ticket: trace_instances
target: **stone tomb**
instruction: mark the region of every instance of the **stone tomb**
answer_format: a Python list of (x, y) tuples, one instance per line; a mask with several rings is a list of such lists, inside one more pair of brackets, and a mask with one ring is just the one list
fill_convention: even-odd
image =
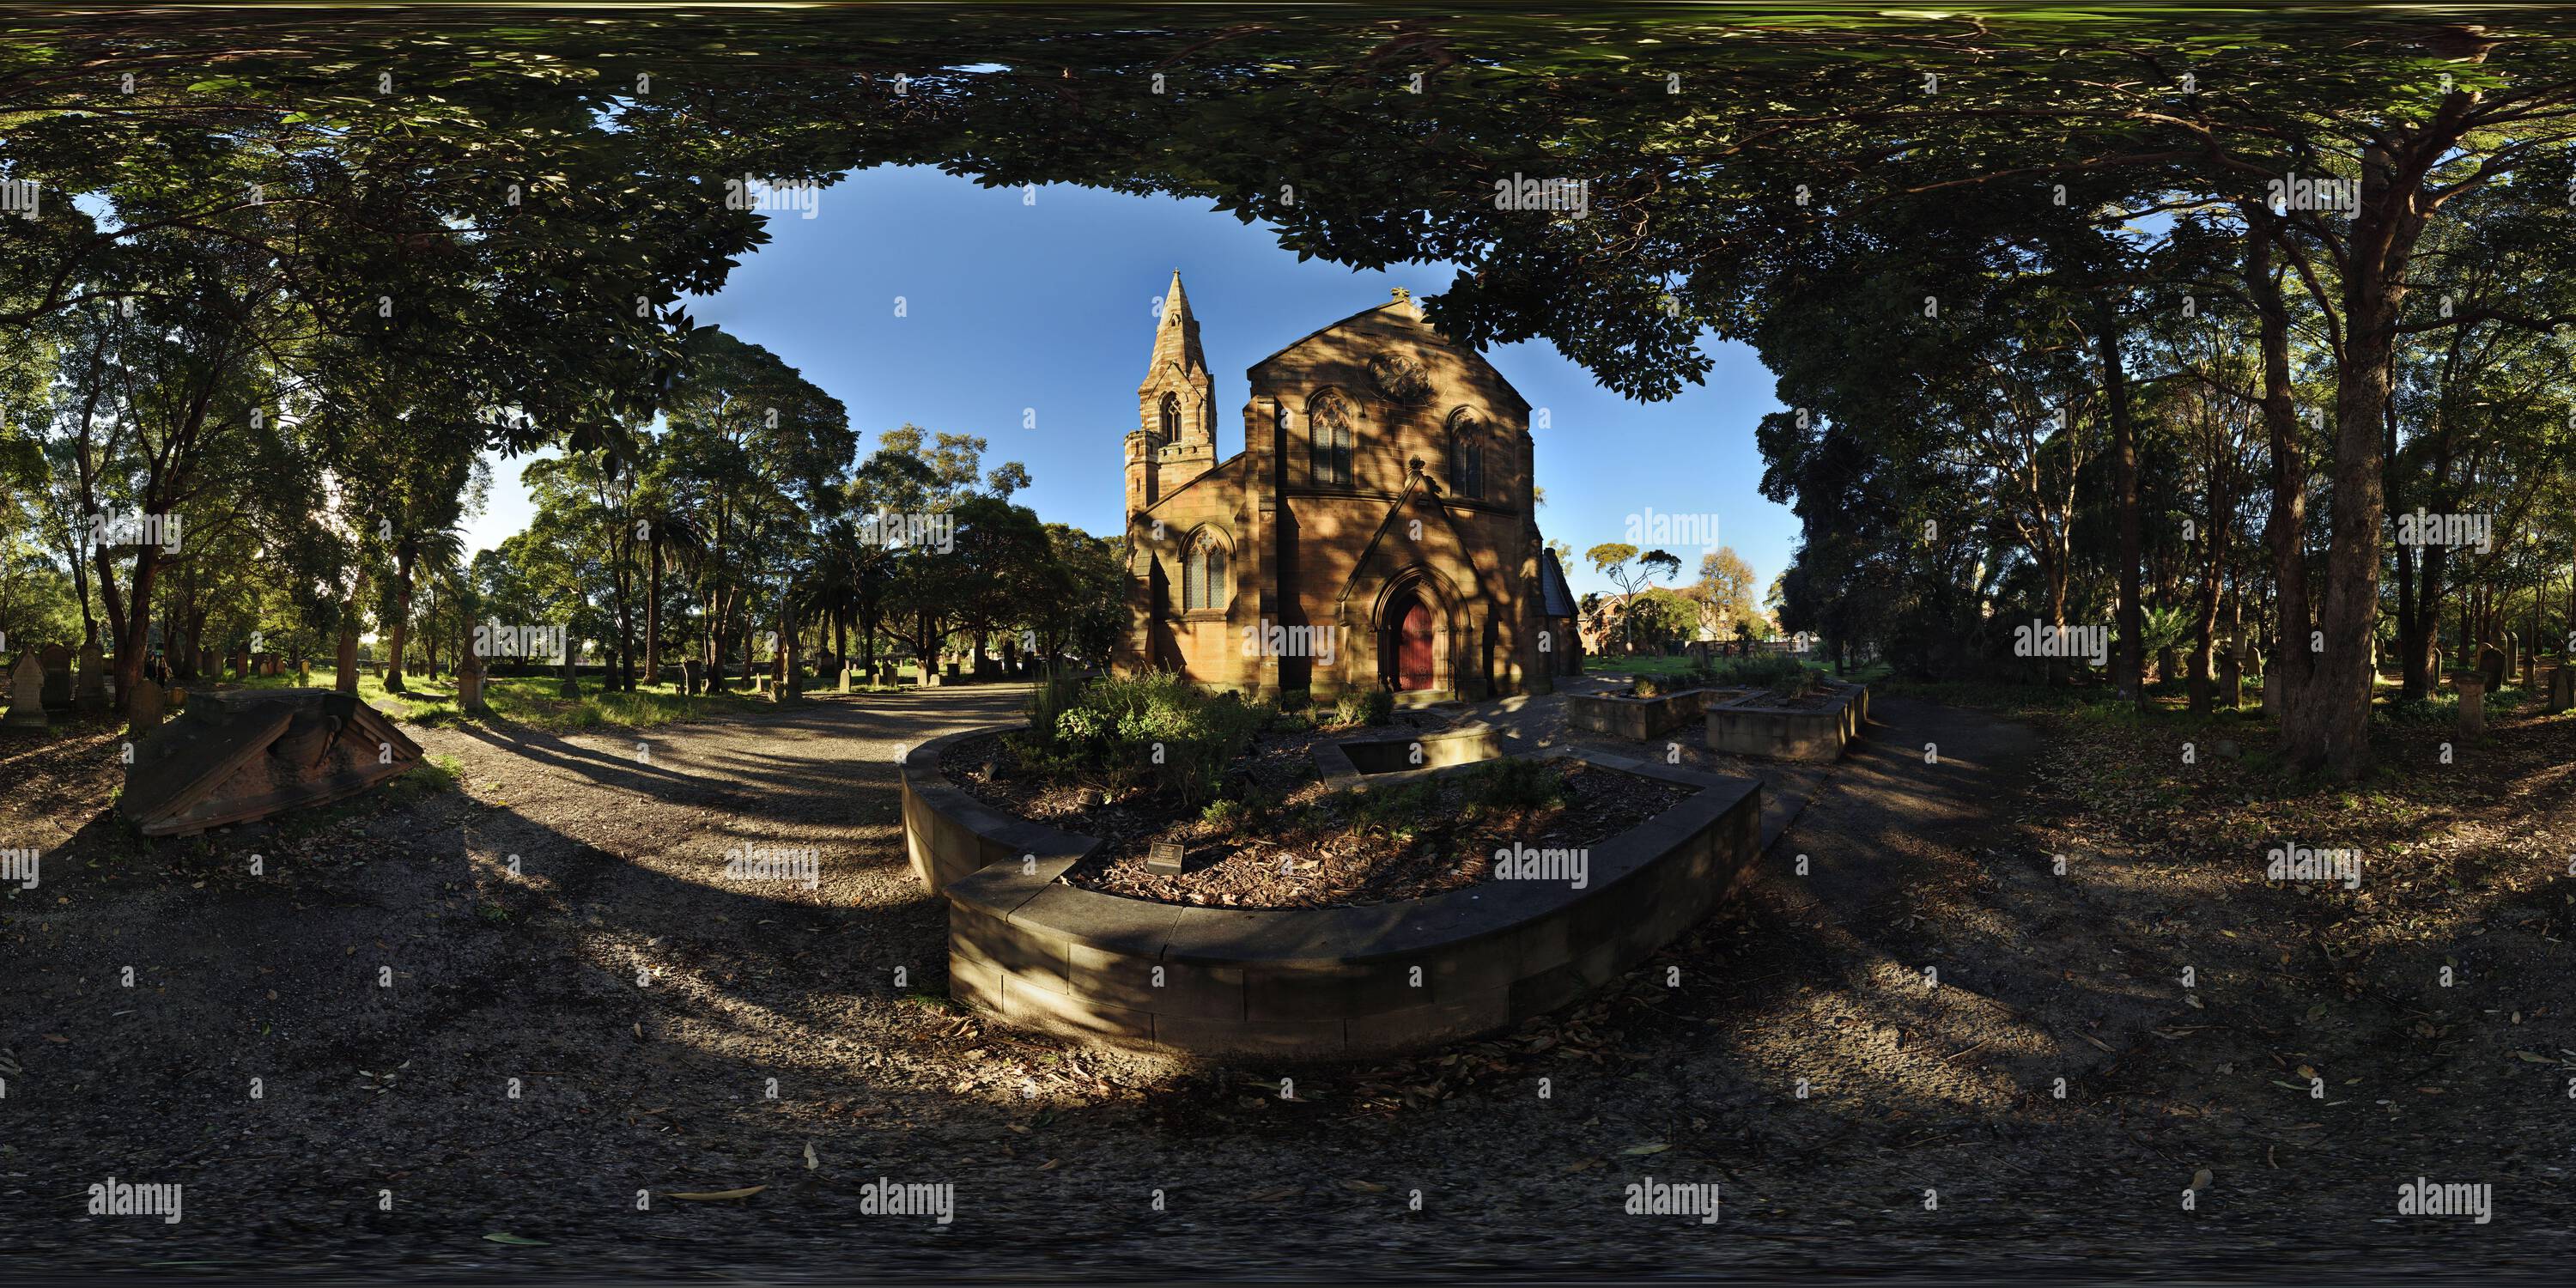
[(377, 711), (344, 692), (298, 689), (199, 694), (183, 716), (139, 737), (117, 810), (148, 836), (187, 835), (344, 799), (402, 774), (420, 762), (422, 749)]

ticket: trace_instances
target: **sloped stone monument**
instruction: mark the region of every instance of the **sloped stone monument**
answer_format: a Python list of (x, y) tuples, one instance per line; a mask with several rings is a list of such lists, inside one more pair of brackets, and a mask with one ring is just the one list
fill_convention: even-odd
[(117, 809), (147, 836), (194, 835), (214, 827), (256, 820), (349, 797), (406, 772), (421, 761), (422, 749), (381, 714), (352, 695), (329, 690), (289, 689), (200, 694), (183, 716), (139, 737)]

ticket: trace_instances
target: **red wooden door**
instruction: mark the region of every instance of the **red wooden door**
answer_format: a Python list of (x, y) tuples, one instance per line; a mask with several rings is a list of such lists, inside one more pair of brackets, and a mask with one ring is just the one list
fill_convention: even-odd
[(1433, 686), (1433, 619), (1429, 606), (1415, 598), (1400, 618), (1398, 647), (1397, 688), (1406, 691), (1428, 690)]

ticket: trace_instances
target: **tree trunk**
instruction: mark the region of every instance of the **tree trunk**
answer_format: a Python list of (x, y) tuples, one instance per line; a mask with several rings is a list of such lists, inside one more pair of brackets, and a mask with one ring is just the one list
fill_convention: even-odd
[(389, 630), (390, 649), (384, 675), (384, 688), (390, 693), (408, 693), (404, 680), (404, 662), (413, 597), (413, 555), (406, 551), (399, 554), (396, 561), (395, 614)]
[(2116, 661), (2115, 686), (2120, 696), (2146, 706), (2141, 585), (2142, 549), (2136, 435), (2122, 345), (2124, 332), (2116, 308), (2102, 308), (2096, 328), (2108, 415), (2112, 429), (2118, 536), (2118, 627), (2121, 641)]
[(645, 657), (644, 670), (646, 683), (660, 683), (659, 671), (661, 651), (661, 542), (658, 524), (651, 531), (647, 544), (647, 588)]

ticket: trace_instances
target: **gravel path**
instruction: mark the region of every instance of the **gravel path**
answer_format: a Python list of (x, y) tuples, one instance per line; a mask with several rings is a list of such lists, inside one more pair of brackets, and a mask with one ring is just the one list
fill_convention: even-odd
[[(2195, 1212), (2177, 1201), (2211, 1147), (2167, 1096), (2146, 1026), (2178, 1008), (2094, 967), (2127, 910), (2049, 879), (2021, 848), (2029, 733), (1937, 706), (1883, 702), (1871, 740), (1772, 847), (1763, 888), (1610, 991), (1511, 1038), (1374, 1068), (1183, 1068), (990, 1029), (944, 1003), (944, 914), (903, 865), (893, 765), (897, 747), (1014, 711), (1016, 693), (972, 689), (817, 701), (795, 712), (622, 736), (426, 729), (428, 751), (462, 762), (463, 791), (351, 808), (325, 825), (238, 829), (195, 844), (135, 845), (104, 823), (63, 819), (40, 886), (0, 904), (0, 1070), (0, 1263), (18, 1272), (71, 1269), (356, 1277), (1330, 1275), (1338, 1277), (1841, 1272), (2218, 1275), (2555, 1264), (2567, 1223), (2543, 1217), (2552, 1150), (2490, 1179), (2524, 1184), (2511, 1220), (2392, 1224), (2384, 1177), (2285, 1151), (2267, 1175), (2230, 1164)], [(185, 1220), (83, 1214), (87, 1186), (108, 1180), (185, 1183)], [(1625, 1186), (1646, 1180), (1723, 1185), (1720, 1221), (1624, 1213)], [(953, 1187), (953, 1221), (875, 1211), (878, 1180)], [(816, 885), (728, 879), (728, 850), (815, 859)], [(31, 754), (85, 758), (47, 781), (113, 781), (106, 738)], [(2423, 1140), (2427, 1172), (2478, 1149)], [(682, 1199), (759, 1185), (748, 1198)]]

